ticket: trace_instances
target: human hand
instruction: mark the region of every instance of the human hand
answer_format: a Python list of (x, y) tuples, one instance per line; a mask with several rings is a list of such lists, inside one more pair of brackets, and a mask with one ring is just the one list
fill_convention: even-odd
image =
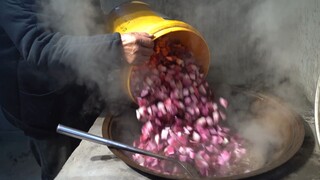
[(134, 32), (130, 33), (122, 34), (121, 37), (123, 47), (124, 51), (124, 57), (126, 61), (130, 64), (140, 64), (144, 62), (149, 60), (150, 56), (153, 54), (153, 50), (154, 44), (152, 40), (153, 36), (148, 34), (149, 33), (141, 32)]

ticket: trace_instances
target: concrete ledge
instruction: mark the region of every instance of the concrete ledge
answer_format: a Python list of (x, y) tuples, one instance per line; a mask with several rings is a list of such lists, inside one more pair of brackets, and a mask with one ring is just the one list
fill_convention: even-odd
[[(107, 146), (97, 144), (87, 141), (82, 141), (66, 162), (62, 169), (55, 179), (58, 180), (66, 180), (64, 179), (73, 180), (80, 180), (91, 179), (100, 180), (113, 179), (129, 180), (133, 179), (142, 180), (147, 178), (141, 175), (127, 166), (124, 162), (119, 159), (111, 152)], [(100, 116), (93, 125), (89, 131), (89, 133), (96, 134), (94, 135), (102, 136), (101, 129), (104, 118)]]

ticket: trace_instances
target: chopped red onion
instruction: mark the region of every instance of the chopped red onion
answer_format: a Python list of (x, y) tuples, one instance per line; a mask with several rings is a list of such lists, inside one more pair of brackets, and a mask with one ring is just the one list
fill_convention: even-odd
[[(219, 98), (218, 102), (213, 102), (213, 94), (200, 69), (192, 55), (185, 47), (178, 43), (161, 37), (156, 43), (155, 52), (146, 64), (133, 68), (130, 85), (139, 107), (136, 111), (136, 115), (138, 120), (143, 123), (140, 138), (134, 141), (133, 146), (160, 154), (173, 157), (183, 162), (187, 162), (194, 165), (201, 175), (206, 176), (223, 173), (218, 171), (241, 158), (246, 153), (246, 149), (242, 147), (240, 138), (229, 128), (222, 124), (221, 120), (227, 120), (226, 110), (229, 106), (227, 100), (223, 98)], [(182, 173), (176, 165), (173, 165), (169, 162), (138, 154), (134, 154), (132, 157), (139, 165), (147, 167), (157, 172), (168, 174)]]

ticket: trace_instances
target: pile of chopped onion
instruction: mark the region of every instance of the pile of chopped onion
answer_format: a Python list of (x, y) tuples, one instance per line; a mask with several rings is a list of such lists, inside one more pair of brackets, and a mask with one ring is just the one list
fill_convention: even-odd
[[(206, 176), (210, 176), (225, 175), (228, 168), (231, 164), (239, 160), (246, 152), (242, 145), (242, 140), (229, 128), (225, 124), (227, 118), (226, 113), (228, 106), (228, 101), (221, 97), (214, 101), (213, 93), (205, 79), (204, 75), (197, 64), (192, 55), (181, 43), (164, 37), (160, 39), (156, 42), (155, 51), (149, 62), (143, 65), (134, 67), (130, 82), (133, 95), (138, 103), (139, 107), (136, 111), (136, 115), (138, 120), (143, 123), (139, 139), (135, 140), (133, 145), (138, 148), (178, 159), (183, 162), (187, 162), (195, 166), (201, 175)], [(144, 166), (161, 173), (168, 174), (176, 174), (181, 172), (177, 166), (166, 161), (151, 157), (138, 154), (134, 154), (133, 158), (139, 165)]]

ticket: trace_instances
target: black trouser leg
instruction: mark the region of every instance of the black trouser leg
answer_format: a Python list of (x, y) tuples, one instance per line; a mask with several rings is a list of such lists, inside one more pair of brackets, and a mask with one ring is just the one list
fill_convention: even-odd
[(54, 179), (61, 169), (68, 158), (80, 142), (79, 140), (60, 135), (56, 135), (58, 136), (39, 140), (34, 138), (30, 138), (30, 144), (32, 152), (41, 167), (42, 179), (45, 180), (49, 180)]

